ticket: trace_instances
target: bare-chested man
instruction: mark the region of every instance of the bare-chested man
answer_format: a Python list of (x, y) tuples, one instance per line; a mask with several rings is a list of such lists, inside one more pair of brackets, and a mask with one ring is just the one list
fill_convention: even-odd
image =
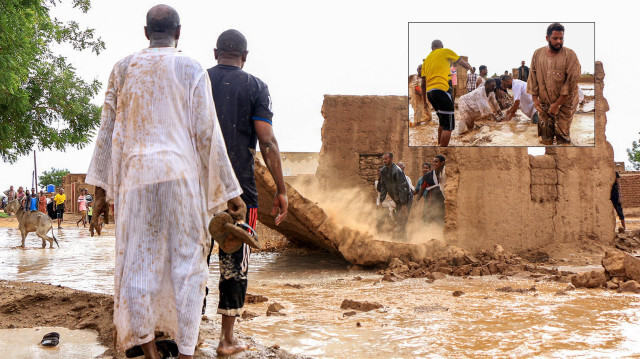
[(549, 45), (535, 51), (532, 58), (530, 72), (527, 85), (527, 93), (531, 94), (536, 108), (539, 114), (538, 132), (541, 137), (541, 143), (545, 145), (553, 145), (555, 138), (556, 144), (570, 144), (570, 129), (572, 120), (578, 105), (578, 82), (581, 70), (580, 64), (574, 51), (563, 46), (564, 36), (564, 26), (558, 23), (552, 23), (547, 29), (546, 39)]

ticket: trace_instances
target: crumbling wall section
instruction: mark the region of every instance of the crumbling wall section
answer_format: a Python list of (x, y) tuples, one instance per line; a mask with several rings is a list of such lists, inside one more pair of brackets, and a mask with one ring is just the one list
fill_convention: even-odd
[[(457, 77), (457, 85), (455, 86), (456, 90), (456, 99), (463, 95), (467, 93), (466, 87), (467, 77), (468, 79), (467, 69), (458, 64), (456, 65)], [(461, 59), (468, 62), (468, 56), (460, 56)]]
[(615, 220), (610, 199), (610, 191), (615, 178), (613, 154), (613, 149), (610, 143), (606, 140), (605, 127), (607, 122), (606, 113), (609, 109), (608, 103), (603, 96), (604, 80), (605, 73), (601, 62), (596, 62), (595, 67), (595, 147), (550, 147), (545, 150), (547, 154), (554, 156), (558, 175), (558, 197), (557, 214), (554, 220), (557, 237), (564, 241), (574, 240), (582, 242), (589, 240), (608, 242), (614, 238)]
[(553, 229), (540, 223), (549, 223), (553, 214), (554, 200), (541, 200), (539, 183), (549, 182), (538, 178), (536, 172), (546, 170), (536, 167), (532, 172), (531, 159), (524, 147), (491, 147), (489, 148), (455, 148), (455, 157), (448, 161), (447, 170), (448, 178), (445, 193), (445, 234), (448, 241), (461, 247), (471, 249), (489, 249), (496, 243), (503, 245), (507, 250), (517, 250), (534, 247), (539, 247), (554, 240)]

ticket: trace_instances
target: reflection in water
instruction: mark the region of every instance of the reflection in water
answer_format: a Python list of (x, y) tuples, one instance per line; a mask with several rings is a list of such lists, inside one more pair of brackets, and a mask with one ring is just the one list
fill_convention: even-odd
[[(430, 284), (424, 279), (409, 279), (399, 282), (380, 282), (380, 276), (371, 271), (348, 271), (346, 262), (325, 254), (259, 253), (251, 255), (249, 293), (269, 297), (268, 303), (247, 304), (246, 309), (260, 315), (256, 319), (239, 322), (236, 327), (265, 345), (277, 344), (287, 351), (318, 357), (382, 358), (449, 357), (619, 357), (640, 355), (640, 296), (601, 290), (576, 290), (564, 295), (554, 295), (567, 284), (551, 282), (534, 282), (532, 278), (522, 277), (501, 280), (494, 276), (468, 279), (449, 277)], [(28, 236), (26, 251), (19, 249), (19, 233), (14, 229), (0, 228), (0, 279), (46, 282), (96, 292), (111, 293), (113, 284), (114, 240), (113, 233), (91, 238), (85, 229), (64, 229), (58, 232), (61, 249), (41, 249), (39, 238)], [(378, 302), (386, 307), (345, 317), (340, 307), (344, 299)], [(210, 294), (207, 315), (216, 320), (218, 265), (216, 258), (212, 258), (209, 281)], [(285, 317), (265, 315), (267, 306), (275, 301), (284, 306)], [(527, 288), (536, 285), (537, 291), (524, 294), (496, 292), (499, 287)], [(452, 292), (458, 290), (466, 293), (460, 297), (453, 297)], [(585, 269), (572, 267), (566, 269), (577, 271)]]

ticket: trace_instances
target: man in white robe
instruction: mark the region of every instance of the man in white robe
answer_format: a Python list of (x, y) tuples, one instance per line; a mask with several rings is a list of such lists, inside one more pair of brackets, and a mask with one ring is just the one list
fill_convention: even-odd
[(494, 91), (496, 86), (494, 79), (486, 79), (484, 84), (473, 91), (460, 97), (458, 104), (460, 115), (459, 129), (460, 133), (473, 129), (475, 121), (494, 116), (497, 118), (502, 118), (502, 113), (496, 99)]
[(209, 78), (206, 72), (198, 62), (184, 55), (175, 48), (180, 34), (179, 16), (175, 10), (165, 5), (158, 5), (148, 11), (145, 34), (150, 41), (150, 47), (123, 59), (114, 66), (109, 81), (94, 153), (85, 181), (96, 186), (95, 217), (107, 211), (106, 201), (114, 201), (116, 217), (116, 255), (114, 301), (114, 320), (117, 348), (122, 351), (140, 344), (147, 358), (159, 358), (154, 341), (154, 331), (162, 331), (174, 338), (182, 358), (191, 358), (197, 344), (201, 312), (208, 272), (206, 260), (210, 244), (207, 226), (212, 214), (226, 205), (236, 218), (244, 218), (246, 208), (239, 197), (241, 190), (230, 163), (216, 116)]
[(504, 121), (509, 121), (515, 114), (519, 108), (527, 117), (531, 119), (533, 124), (537, 124), (539, 119), (537, 112), (534, 105), (532, 95), (527, 93), (527, 83), (518, 79), (514, 79), (509, 75), (502, 75), (501, 80), (502, 86), (504, 90), (511, 89), (513, 93), (514, 104), (507, 110)]

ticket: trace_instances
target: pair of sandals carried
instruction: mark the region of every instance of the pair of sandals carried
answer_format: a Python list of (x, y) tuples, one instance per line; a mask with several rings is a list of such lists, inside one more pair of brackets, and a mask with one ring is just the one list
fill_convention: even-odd
[[(154, 341), (159, 354), (162, 359), (176, 357), (180, 354), (179, 353), (178, 346), (174, 340), (166, 339), (168, 340), (162, 340)], [(125, 351), (126, 358), (133, 358), (145, 355), (144, 354), (142, 347), (138, 345), (131, 348)]]

